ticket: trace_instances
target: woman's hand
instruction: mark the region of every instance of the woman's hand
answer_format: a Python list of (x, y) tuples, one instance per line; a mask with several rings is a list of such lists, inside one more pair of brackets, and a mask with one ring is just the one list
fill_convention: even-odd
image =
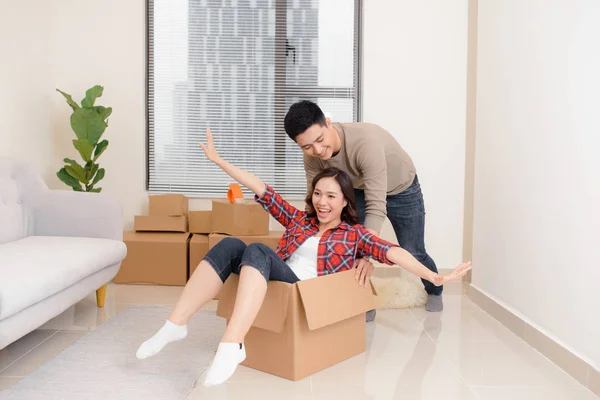
[(451, 273), (447, 274), (433, 274), (431, 281), (435, 286), (440, 286), (446, 283), (459, 278), (465, 275), (471, 268), (471, 263), (470, 261), (460, 265), (454, 269)]
[(226, 161), (221, 158), (214, 147), (213, 137), (209, 127), (206, 131), (207, 144), (200, 143), (200, 145), (204, 151), (208, 159), (213, 162), (232, 178), (249, 189), (258, 196), (263, 196), (266, 185), (257, 177), (251, 173), (243, 170)]
[(206, 129), (207, 144), (200, 143), (200, 145), (204, 151), (206, 155), (209, 160), (215, 163), (219, 162), (221, 159), (214, 146), (212, 132), (211, 134), (210, 127)]

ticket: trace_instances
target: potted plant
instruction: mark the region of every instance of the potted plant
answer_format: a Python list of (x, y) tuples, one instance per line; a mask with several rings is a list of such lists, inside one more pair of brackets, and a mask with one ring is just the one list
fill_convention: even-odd
[(84, 165), (80, 165), (77, 161), (68, 158), (64, 159), (65, 165), (56, 173), (59, 179), (75, 191), (100, 193), (102, 188), (96, 186), (100, 180), (104, 178), (105, 174), (104, 168), (99, 168), (97, 161), (100, 156), (106, 149), (109, 144), (108, 140), (100, 140), (108, 124), (108, 118), (112, 112), (112, 108), (95, 105), (95, 100), (103, 95), (103, 87), (97, 85), (86, 91), (85, 97), (81, 102), (81, 106), (76, 103), (69, 94), (57, 89), (65, 98), (67, 103), (73, 110), (70, 119), (70, 124), (77, 138), (73, 140), (73, 144), (83, 159)]

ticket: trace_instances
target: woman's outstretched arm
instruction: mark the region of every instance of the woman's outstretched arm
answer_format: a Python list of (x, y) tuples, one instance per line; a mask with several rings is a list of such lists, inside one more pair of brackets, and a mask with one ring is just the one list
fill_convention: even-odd
[(209, 127), (206, 131), (207, 140), (207, 144), (200, 143), (200, 145), (204, 151), (208, 159), (213, 162), (226, 173), (238, 182), (253, 192), (258, 196), (262, 196), (265, 191), (266, 185), (262, 180), (253, 174), (238, 167), (221, 158), (214, 146), (213, 137)]

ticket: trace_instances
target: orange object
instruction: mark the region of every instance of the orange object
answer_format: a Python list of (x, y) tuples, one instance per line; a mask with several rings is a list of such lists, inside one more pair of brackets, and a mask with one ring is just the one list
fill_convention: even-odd
[(241, 187), (237, 184), (230, 184), (230, 188), (227, 195), (229, 201), (234, 204), (238, 202), (237, 199), (243, 199), (243, 195)]

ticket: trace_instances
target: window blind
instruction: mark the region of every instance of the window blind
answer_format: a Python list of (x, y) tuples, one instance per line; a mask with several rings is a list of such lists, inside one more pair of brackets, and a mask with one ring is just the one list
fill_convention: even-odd
[(283, 125), (285, 114), (294, 101), (308, 99), (316, 102), (333, 121), (350, 122), (358, 120), (358, 28), (360, 2), (350, 0), (148, 0), (148, 190), (152, 193), (178, 192), (195, 197), (223, 197), (232, 179), (207, 160), (198, 143), (206, 141), (205, 130), (210, 126), (217, 150), (223, 158), (255, 174), (287, 198), (303, 198), (307, 192), (301, 150), (285, 133)]

